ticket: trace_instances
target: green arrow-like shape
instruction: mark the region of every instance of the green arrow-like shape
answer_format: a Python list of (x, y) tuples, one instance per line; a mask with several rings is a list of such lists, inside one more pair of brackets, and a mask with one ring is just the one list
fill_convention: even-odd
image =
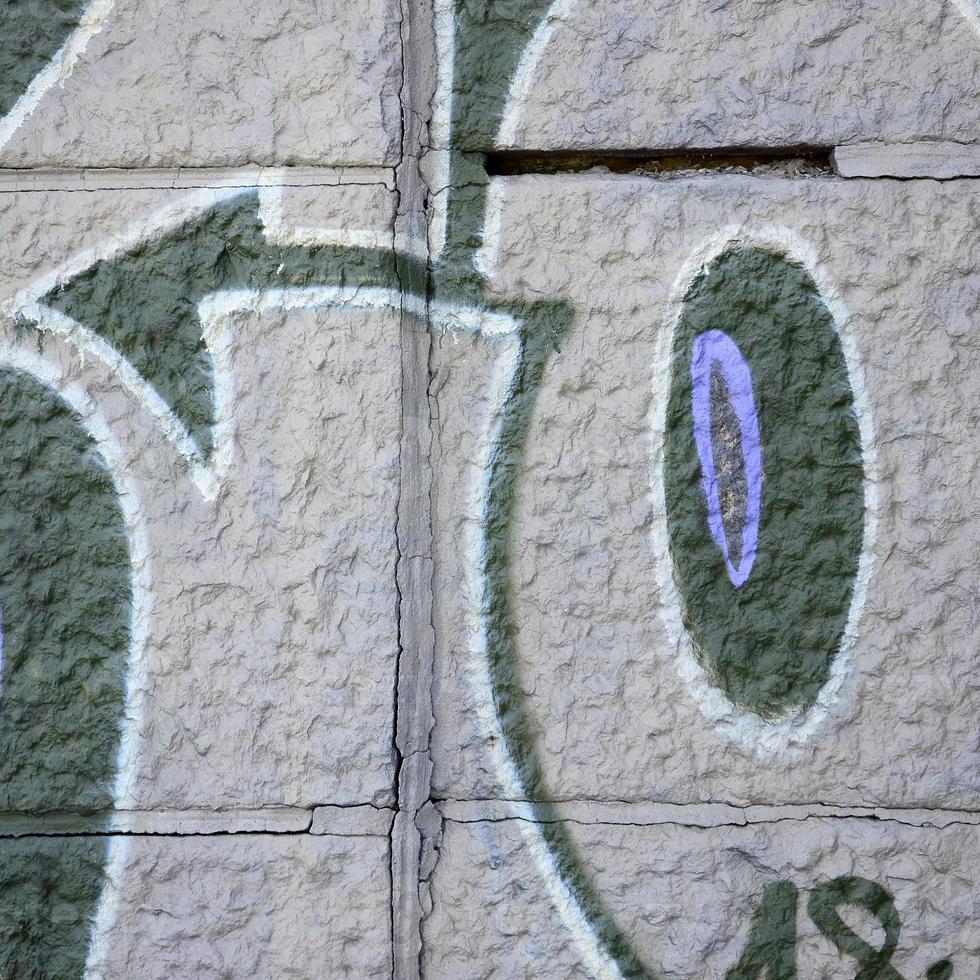
[[(281, 246), (267, 240), (259, 214), (257, 190), (222, 201), (186, 224), (122, 254), (97, 263), (44, 296), (42, 302), (74, 319), (114, 347), (166, 401), (205, 454), (212, 450), (214, 415), (214, 368), (202, 336), (198, 305), (205, 297), (223, 290), (318, 286), (377, 286), (419, 296), (434, 288), (444, 302), (458, 300), (483, 306), (487, 300), (484, 284), (471, 261), (481, 241), (489, 179), (482, 164), (482, 153), (494, 146), (514, 72), (529, 41), (552, 5), (550, 0), (454, 0), (454, 27), (457, 43), (451, 128), (452, 168), (446, 248), (431, 284), (426, 264), (388, 250), (333, 246)], [(495, 310), (508, 312), (524, 322), (519, 365), (493, 448), (485, 531), (483, 612), (493, 695), (504, 738), (555, 870), (593, 931), (601, 949), (628, 980), (652, 980), (656, 975), (643, 962), (603, 900), (547, 789), (544, 765), (523, 694), (512, 583), (513, 520), (531, 418), (548, 362), (571, 324), (574, 312), (562, 303), (492, 303)]]
[(390, 250), (327, 246), (282, 246), (267, 241), (258, 210), (258, 191), (251, 191), (219, 203), (192, 220), (162, 236), (115, 257), (99, 262), (46, 295), (42, 302), (76, 320), (111, 344), (153, 386), (188, 430), (205, 455), (210, 453), (215, 410), (213, 364), (202, 336), (198, 305), (204, 297), (222, 290), (327, 285), (393, 286), (398, 282), (425, 282), (424, 270), (414, 269), (412, 259), (396, 258)]

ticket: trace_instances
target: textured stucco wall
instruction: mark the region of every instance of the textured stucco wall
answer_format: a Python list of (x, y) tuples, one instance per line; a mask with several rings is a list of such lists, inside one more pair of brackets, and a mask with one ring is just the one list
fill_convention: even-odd
[(21, 0), (0, 7), (0, 737), (0, 980), (343, 977), (970, 980), (980, 975), (980, 260), (980, 8), (972, 1), (762, 0), (215, 0)]

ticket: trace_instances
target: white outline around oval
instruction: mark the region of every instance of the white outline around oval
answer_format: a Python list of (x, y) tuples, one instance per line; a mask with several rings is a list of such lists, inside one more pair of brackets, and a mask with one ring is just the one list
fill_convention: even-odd
[[(654, 386), (649, 428), (654, 440), (651, 469), (654, 516), (650, 535), (662, 601), (660, 615), (681, 675), (703, 715), (714, 725), (715, 731), (762, 755), (777, 755), (798, 749), (824, 722), (841, 700), (842, 689), (853, 668), (858, 625), (863, 613), (872, 567), (878, 520), (878, 468), (872, 414), (856, 339), (846, 329), (850, 312), (813, 248), (786, 226), (769, 225), (755, 230), (741, 226), (730, 226), (704, 241), (683, 265), (672, 289), (668, 327), (661, 331), (653, 370)], [(861, 554), (844, 635), (827, 680), (814, 705), (804, 711), (792, 711), (772, 723), (739, 709), (714, 686), (694, 654), (693, 644), (682, 622), (679, 594), (670, 557), (663, 472), (663, 442), (670, 387), (669, 362), (674, 337), (688, 289), (703, 267), (731, 246), (756, 247), (777, 251), (803, 267), (814, 281), (840, 339), (855, 401), (865, 473), (865, 522)]]

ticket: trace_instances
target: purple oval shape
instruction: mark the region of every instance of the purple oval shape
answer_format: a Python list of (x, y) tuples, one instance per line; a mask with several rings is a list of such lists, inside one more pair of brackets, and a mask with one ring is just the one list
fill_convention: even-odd
[[(758, 418), (749, 365), (735, 342), (722, 330), (709, 330), (698, 335), (694, 341), (691, 358), (692, 408), (695, 441), (702, 471), (702, 487), (707, 505), (707, 518), (711, 536), (722, 551), (729, 577), (734, 587), (739, 588), (747, 581), (755, 559), (758, 540), (762, 490), (762, 457)], [(743, 467), (747, 488), (747, 495), (742, 533), (742, 546), (737, 567), (733, 564), (723, 517), (718, 477), (716, 471), (712, 427), (711, 388), (712, 370), (716, 364), (721, 369), (730, 403), (738, 420)]]

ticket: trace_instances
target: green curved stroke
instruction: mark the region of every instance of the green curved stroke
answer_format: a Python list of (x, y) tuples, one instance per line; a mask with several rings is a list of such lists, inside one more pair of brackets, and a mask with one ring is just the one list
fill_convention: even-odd
[(455, 16), (456, 47), (452, 121), (453, 146), (462, 152), (483, 152), (494, 147), (506, 105), (512, 80), (524, 51), (552, 5), (554, 0), (457, 0)]
[[(861, 440), (847, 366), (833, 319), (810, 276), (798, 265), (757, 247), (730, 250), (711, 262), (688, 291), (674, 337), (671, 390), (666, 419), (664, 479), (671, 555), (681, 599), (683, 620), (701, 662), (712, 682), (735, 704), (767, 719), (812, 706), (826, 683), (844, 637), (864, 536), (864, 478)], [(695, 448), (691, 393), (691, 354), (696, 336), (708, 330), (723, 330), (736, 344), (750, 367), (762, 443), (762, 506), (756, 557), (747, 581), (737, 588), (729, 578), (721, 549), (709, 532), (700, 461)], [(734, 543), (742, 531), (738, 520), (726, 536)], [(715, 424), (726, 398), (712, 408)], [(724, 434), (715, 432), (715, 446), (725, 445)], [(741, 495), (737, 487), (729, 485), (732, 498)]]
[[(583, 859), (555, 804), (550, 801), (543, 762), (536, 744), (522, 686), (511, 585), (514, 512), (532, 415), (547, 365), (572, 324), (574, 313), (565, 303), (494, 304), (495, 309), (508, 311), (522, 322), (520, 348), (515, 375), (492, 450), (484, 529), (485, 539), (483, 612), (492, 696), (507, 749), (539, 830), (561, 877), (602, 948), (627, 980), (657, 980), (602, 900)], [(441, 267), (436, 270), (435, 285), (441, 295), (482, 303), (485, 286), (472, 261), (481, 244), (489, 179), (483, 164), (483, 153), (494, 147), (514, 73), (526, 47), (551, 6), (553, 0), (457, 0), (455, 7), (456, 46), (452, 122), (451, 185), (447, 207), (447, 236)]]
[[(785, 547), (767, 543), (757, 571), (771, 590), (779, 591), (770, 579), (773, 561), (788, 590), (816, 581), (830, 600), (811, 609), (812, 591), (796, 599), (791, 620), (779, 628), (794, 630), (794, 645), (771, 658), (756, 651), (756, 673), (736, 672), (756, 707), (780, 704), (775, 691), (797, 702), (817, 695), (842, 636), (863, 538), (863, 473), (860, 441), (846, 366), (832, 319), (804, 270), (764, 251), (747, 249), (725, 255), (692, 287), (676, 338), (677, 350), (689, 351), (691, 337), (709, 326), (732, 332), (753, 366), (760, 389), (763, 443), (768, 446), (767, 503), (763, 510), (763, 534), (794, 535)], [(532, 417), (547, 366), (573, 322), (575, 312), (564, 303), (498, 305), (523, 323), (518, 361), (492, 449), (484, 525), (484, 590), (481, 608), (495, 711), (523, 793), (557, 869), (602, 949), (629, 980), (655, 980), (657, 974), (642, 959), (603, 901), (551, 795), (522, 684), (513, 583), (514, 518)], [(696, 530), (694, 557), (674, 558), (700, 571), (702, 562), (711, 569), (713, 583), (726, 572), (707, 528), (691, 432), (689, 363), (677, 369), (668, 422), (668, 479), (673, 551), (680, 553)], [(796, 948), (785, 933), (786, 922), (757, 921), (754, 941), (732, 976), (748, 969), (754, 955), (774, 960), (786, 976)], [(717, 302), (698, 302), (705, 289)], [(779, 612), (766, 607), (761, 619)], [(724, 622), (718, 619), (719, 635), (725, 636)]]
[(549, 799), (545, 769), (534, 739), (522, 682), (513, 604), (513, 524), (531, 419), (549, 359), (558, 348), (573, 320), (573, 311), (562, 303), (540, 303), (528, 306), (513, 304), (506, 309), (522, 321), (521, 344), (516, 370), (492, 451), (485, 518), (484, 590), (482, 608), (494, 704), (508, 752), (541, 833), (560, 874), (605, 952), (613, 959), (622, 975), (630, 980), (655, 980), (656, 975), (641, 961), (629, 937), (620, 928), (602, 900), (557, 807)]
[[(129, 603), (128, 560), (115, 495), (92, 445), (62, 402), (45, 388), (21, 375), (5, 375), (0, 396), (0, 450), (7, 469), (0, 471), (0, 602), (4, 612), (8, 655), (0, 713), (0, 809), (98, 811), (113, 805), (109, 789), (121, 711)], [(394, 287), (425, 294), (426, 264), (386, 249), (280, 245), (267, 241), (259, 215), (257, 191), (224, 200), (178, 228), (118, 256), (97, 263), (44, 297), (44, 303), (76, 319), (119, 351), (164, 398), (206, 452), (211, 446), (214, 406), (212, 362), (200, 332), (199, 301), (223, 289), (263, 289), (328, 285)], [(81, 975), (106, 858), (106, 838), (94, 837), (0, 845), (0, 976), (62, 980)]]
[[(93, 441), (71, 409), (52, 390), (24, 373), (0, 368), (0, 607), (3, 636), (2, 690), (0, 694), (0, 810), (31, 813), (54, 811), (89, 813), (110, 808), (123, 713), (132, 610), (131, 570), (126, 529), (115, 488)], [(100, 893), (106, 854), (105, 837), (7, 840), (0, 844), (0, 976), (63, 979), (79, 976), (85, 961), (90, 924)]]
[[(212, 360), (202, 340), (197, 308), (200, 298), (219, 289), (317, 285), (397, 285), (419, 296), (436, 289), (444, 303), (460, 297), (522, 318), (521, 356), (493, 448), (485, 524), (484, 593), (482, 599), (493, 698), (504, 738), (541, 833), (562, 877), (601, 945), (626, 978), (655, 978), (604, 904), (549, 792), (522, 687), (512, 589), (513, 518), (532, 414), (548, 362), (572, 323), (572, 311), (564, 304), (490, 304), (471, 259), (481, 242), (488, 184), (481, 153), (493, 147), (514, 72), (526, 46), (552, 4), (546, 0), (455, 0), (456, 55), (451, 136), (452, 168), (446, 253), (432, 283), (425, 265), (387, 251), (337, 247), (281, 247), (266, 241), (254, 193), (223, 202), (178, 230), (84, 272), (44, 300), (87, 326), (119, 350), (165, 399), (206, 453), (211, 447), (214, 416)], [(9, 846), (0, 856), (0, 936), (6, 961), (0, 955), (0, 975), (68, 977), (79, 975), (104, 860), (104, 844), (94, 840)], [(71, 786), (71, 774), (99, 771), (107, 779), (111, 769), (65, 756), (64, 765), (52, 767), (53, 806), (108, 806), (103, 781)], [(59, 750), (61, 736), (56, 726), (50, 752)], [(118, 701), (109, 726), (117, 738)], [(122, 663), (116, 677), (121, 692)]]
[(473, 256), (482, 243), (482, 233), (489, 182), (482, 155), (494, 147), (507, 102), (511, 82), (524, 51), (552, 5), (554, 0), (456, 0), (454, 7), (455, 51), (451, 122), (451, 185), (448, 192), (446, 241), (437, 278), (441, 292), (479, 299), (483, 282), (473, 267)]
[(36, 76), (54, 57), (69, 35), (79, 24), (85, 4), (84, 0), (4, 0), (0, 5), (0, 118), (8, 113)]

